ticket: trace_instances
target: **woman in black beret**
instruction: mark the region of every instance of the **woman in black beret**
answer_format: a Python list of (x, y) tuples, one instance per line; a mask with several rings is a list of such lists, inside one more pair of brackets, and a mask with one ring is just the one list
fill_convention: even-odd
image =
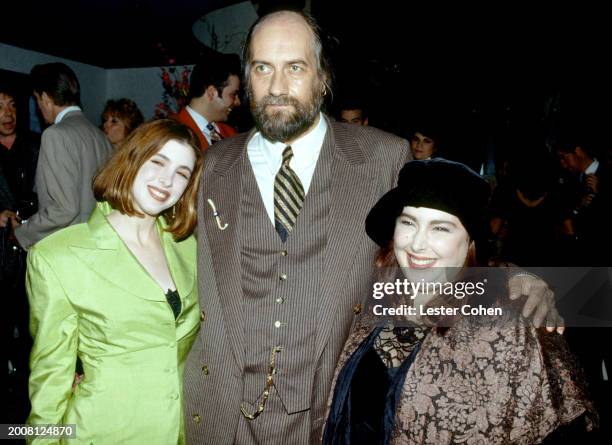
[(380, 278), (373, 286), (373, 294), (353, 328), (338, 362), (323, 437), (324, 444), (446, 444), (457, 443), (476, 444), (539, 443), (545, 440), (566, 440), (569, 426), (583, 434), (597, 423), (597, 417), (585, 392), (582, 373), (561, 336), (547, 334), (519, 314), (523, 302), (500, 298), (507, 280), (500, 269), (476, 269), (476, 249), (485, 232), (489, 187), (481, 177), (465, 165), (438, 158), (411, 162), (401, 170), (397, 186), (382, 197), (370, 212), (366, 221), (366, 233), (381, 248), (376, 260)]

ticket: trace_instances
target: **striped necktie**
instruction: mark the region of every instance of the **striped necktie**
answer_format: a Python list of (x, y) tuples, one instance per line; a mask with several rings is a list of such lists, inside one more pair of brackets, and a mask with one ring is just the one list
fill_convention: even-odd
[(283, 157), (282, 164), (275, 178), (274, 187), (274, 202), (275, 228), (284, 243), (293, 228), (303, 204), (305, 195), (303, 187), (299, 178), (289, 165), (293, 155), (291, 147), (287, 146), (284, 150), (282, 156)]
[(211, 142), (214, 143), (219, 141), (223, 139), (222, 135), (220, 133), (216, 124), (210, 123), (205, 127), (210, 131)]

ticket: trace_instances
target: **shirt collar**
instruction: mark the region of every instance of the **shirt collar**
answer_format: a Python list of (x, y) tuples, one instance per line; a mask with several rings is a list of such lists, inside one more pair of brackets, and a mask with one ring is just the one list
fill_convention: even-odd
[(585, 175), (590, 174), (595, 174), (598, 169), (599, 165), (599, 162), (596, 157), (592, 162), (585, 171), (584, 173)]
[(210, 130), (206, 126), (210, 123), (209, 122), (206, 118), (197, 112), (189, 106), (186, 106), (186, 109), (202, 133), (203, 133), (209, 136), (210, 134)]
[(54, 121), (55, 125), (62, 121), (65, 115), (73, 111), (81, 111), (81, 107), (74, 105), (65, 108), (57, 115)]
[[(291, 165), (305, 168), (317, 162), (327, 130), (328, 125), (322, 113), (319, 113), (319, 121), (315, 127), (307, 133), (291, 143), (292, 150), (294, 155)], [(282, 159), (282, 152), (288, 144), (281, 142), (272, 142), (264, 138), (258, 131), (253, 138), (258, 138), (258, 144), (263, 155), (268, 160), (268, 164), (272, 171), (276, 172), (280, 166)]]

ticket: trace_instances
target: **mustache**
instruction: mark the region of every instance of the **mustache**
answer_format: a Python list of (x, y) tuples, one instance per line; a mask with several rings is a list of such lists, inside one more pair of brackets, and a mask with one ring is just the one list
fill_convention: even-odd
[(299, 102), (296, 98), (289, 96), (277, 96), (267, 95), (262, 97), (259, 103), (262, 107), (270, 105), (288, 105), (299, 106)]

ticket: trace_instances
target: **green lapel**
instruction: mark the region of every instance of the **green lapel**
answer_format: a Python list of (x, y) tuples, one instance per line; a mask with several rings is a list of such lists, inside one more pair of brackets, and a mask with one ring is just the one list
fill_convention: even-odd
[(193, 235), (179, 242), (173, 240), (172, 234), (164, 230), (165, 225), (159, 217), (158, 222), (158, 227), (163, 247), (173, 280), (176, 287), (182, 300), (194, 291), (196, 272), (196, 241)]
[[(90, 231), (91, 236), (86, 239), (75, 240), (70, 249), (79, 257), (81, 261), (104, 279), (138, 297), (146, 300), (165, 301), (165, 294), (128, 249), (108, 222), (106, 216), (113, 210), (107, 202), (99, 203), (87, 223)], [(158, 223), (158, 228), (172, 277), (182, 299), (193, 290), (195, 278), (195, 242), (192, 236), (179, 243), (173, 242), (172, 235), (167, 232), (163, 231), (163, 224), (160, 217)]]

